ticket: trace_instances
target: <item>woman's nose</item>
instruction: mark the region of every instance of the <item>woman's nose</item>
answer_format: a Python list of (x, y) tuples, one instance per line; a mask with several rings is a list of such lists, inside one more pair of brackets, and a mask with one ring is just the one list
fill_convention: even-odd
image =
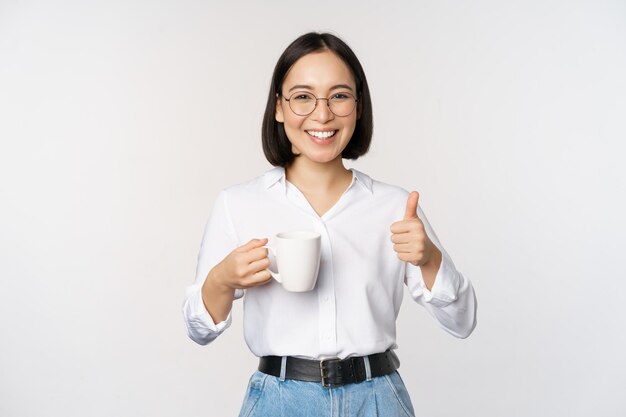
[(330, 111), (328, 99), (322, 99), (317, 99), (317, 103), (315, 108), (311, 115), (314, 121), (325, 122), (334, 118), (334, 114)]

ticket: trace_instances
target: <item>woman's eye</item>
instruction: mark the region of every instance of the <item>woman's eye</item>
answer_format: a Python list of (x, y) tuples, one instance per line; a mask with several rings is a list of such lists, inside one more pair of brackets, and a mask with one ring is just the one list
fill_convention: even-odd
[(310, 95), (306, 94), (298, 94), (293, 97), (293, 98), (297, 100), (310, 100), (312, 97)]
[(345, 99), (350, 97), (346, 94), (342, 93), (335, 93), (332, 98), (339, 99)]

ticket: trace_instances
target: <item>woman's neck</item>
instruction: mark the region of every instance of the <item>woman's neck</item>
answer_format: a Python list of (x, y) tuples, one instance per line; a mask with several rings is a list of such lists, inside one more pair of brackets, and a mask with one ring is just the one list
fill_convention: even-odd
[(351, 181), (352, 173), (344, 167), (341, 156), (333, 161), (326, 163), (316, 163), (304, 158), (297, 158), (292, 164), (285, 168), (286, 174), (286, 179), (302, 191), (323, 192), (327, 192), (337, 188), (345, 188), (345, 182)]

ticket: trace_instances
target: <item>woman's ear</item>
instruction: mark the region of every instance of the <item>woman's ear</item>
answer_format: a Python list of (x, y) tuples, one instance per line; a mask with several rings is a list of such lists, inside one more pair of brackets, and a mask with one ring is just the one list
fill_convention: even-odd
[(282, 101), (280, 98), (279, 94), (277, 92), (276, 97), (276, 103), (275, 120), (280, 123), (284, 123), (284, 118), (282, 105)]
[(357, 103), (357, 120), (359, 120), (361, 116), (362, 110), (362, 102), (360, 99)]

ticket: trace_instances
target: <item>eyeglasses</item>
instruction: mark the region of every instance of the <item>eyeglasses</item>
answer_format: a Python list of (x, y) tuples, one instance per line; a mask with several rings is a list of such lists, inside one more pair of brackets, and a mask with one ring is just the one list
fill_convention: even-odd
[(316, 98), (313, 94), (306, 92), (295, 92), (288, 98), (282, 96), (289, 104), (289, 106), (296, 115), (302, 116), (306, 116), (312, 113), (316, 108), (318, 100), (326, 100), (330, 110), (335, 116), (344, 117), (350, 115), (354, 110), (358, 101), (354, 96), (349, 93), (336, 93), (327, 98)]

